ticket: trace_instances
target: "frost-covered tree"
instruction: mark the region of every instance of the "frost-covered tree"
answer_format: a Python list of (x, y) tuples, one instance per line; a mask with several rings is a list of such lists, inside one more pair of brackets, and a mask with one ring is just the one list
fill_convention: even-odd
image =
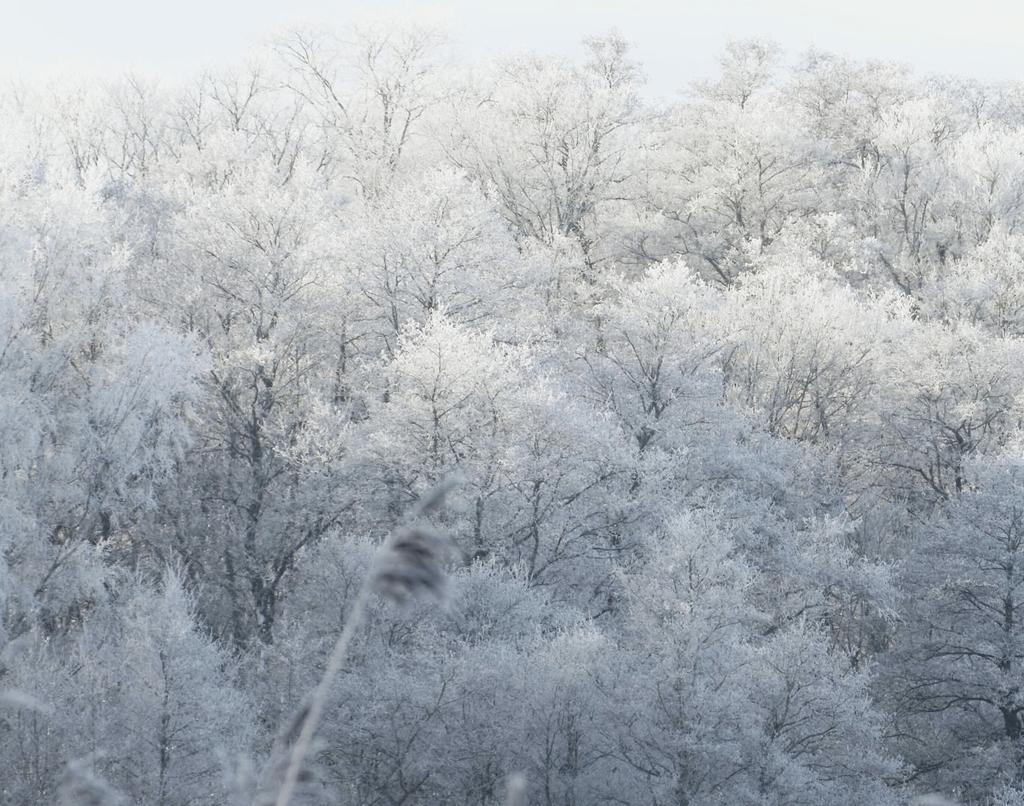
[[(908, 68), (812, 51), (791, 60), (769, 41), (731, 42), (712, 76), (678, 76), (681, 93), (666, 102), (648, 97), (628, 40), (617, 32), (584, 39), (579, 58), (498, 54), (459, 64), (437, 28), (396, 20), (283, 34), (245, 60), (186, 80), (28, 81), (0, 88), (0, 714), (0, 801), (30, 804), (502, 804), (510, 774), (530, 804), (897, 804), (933, 789), (969, 804), (1019, 806), (1024, 785), (1017, 637), (1024, 256), (1022, 241), (1024, 84), (916, 77)], [(443, 588), (444, 602), (387, 602), (396, 589)], [(445, 509), (419, 508), (437, 486), (451, 487)]]
[(830, 650), (826, 638), (809, 624), (798, 622), (777, 633), (766, 633), (765, 617), (750, 595), (760, 583), (758, 571), (743, 557), (731, 536), (705, 514), (689, 513), (673, 517), (648, 547), (649, 557), (643, 571), (626, 579), (627, 621), (615, 681), (623, 690), (613, 690), (615, 716), (624, 726), (616, 753), (635, 774), (645, 802), (722, 803), (817, 803), (846, 798), (876, 803), (898, 802), (894, 793), (886, 791), (885, 778), (898, 774), (898, 763), (879, 748), (884, 721), (870, 703), (866, 675), (849, 671), (843, 658)]
[(57, 631), (78, 619), (83, 592), (98, 583), (88, 560), (93, 545), (113, 543), (128, 561), (137, 556), (144, 539), (137, 527), (154, 508), (161, 485), (169, 479), (192, 438), (188, 420), (198, 395), (197, 380), (206, 365), (198, 343), (142, 318), (127, 289), (128, 256), (105, 232), (96, 189), (63, 186), (26, 188), (0, 223), (3, 298), (0, 304), (0, 430), (4, 440), (0, 458), (4, 515), (0, 529), (0, 550), (11, 584), (3, 589), (4, 630), (13, 635), (37, 626)]
[(22, 648), (5, 661), (4, 683), (15, 695), (0, 714), (0, 735), (5, 761), (11, 802), (51, 801), (69, 763), (87, 764), (115, 789), (134, 801), (161, 805), (223, 802), (227, 768), (235, 761), (230, 755), (248, 752), (253, 723), (248, 700), (235, 686), (233, 658), (195, 624), (192, 605), (177, 575), (167, 571), (157, 590), (123, 577), (100, 593), (80, 632), (62, 642)]
[(494, 65), (471, 91), (472, 102), (455, 110), (457, 125), (446, 142), (448, 158), (478, 180), (501, 204), (504, 213), (520, 234), (549, 243), (559, 235), (576, 239), (590, 268), (600, 259), (601, 240), (600, 213), (622, 199), (632, 130), (638, 118), (640, 73), (628, 56), (628, 46), (618, 34), (587, 40), (590, 61), (580, 65), (529, 55), (509, 58)]
[(924, 776), (951, 792), (970, 798), (981, 797), (1002, 783), (1019, 786), (1021, 772), (1020, 739), (1024, 724), (1024, 706), (1020, 692), (1020, 665), (1022, 658), (1022, 552), (1024, 548), (1024, 512), (1021, 508), (1021, 487), (1024, 477), (1019, 458), (1013, 454), (977, 463), (972, 488), (947, 504), (923, 527), (919, 545), (906, 564), (907, 617), (893, 671), (898, 681), (901, 744)]
[[(455, 320), (483, 328), (510, 329), (509, 338), (529, 336), (534, 313), (529, 309), (536, 296), (530, 285), (543, 276), (519, 252), (500, 214), (465, 177), (450, 169), (439, 169), (395, 185), (369, 203), (335, 247), (341, 270), (332, 278), (349, 304), (338, 314), (350, 342), (343, 360), (352, 365), (360, 356), (376, 358), (382, 351), (393, 358), (399, 333), (411, 324), (423, 324), (436, 310)], [(527, 321), (515, 324), (519, 316)]]

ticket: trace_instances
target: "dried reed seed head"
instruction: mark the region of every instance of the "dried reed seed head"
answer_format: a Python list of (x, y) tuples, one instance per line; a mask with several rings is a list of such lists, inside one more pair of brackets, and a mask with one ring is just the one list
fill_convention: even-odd
[(521, 773), (516, 772), (509, 775), (506, 782), (506, 791), (505, 806), (526, 806), (527, 800), (526, 796), (527, 792), (527, 784), (525, 776)]
[(386, 545), (379, 556), (372, 580), (374, 590), (382, 596), (400, 604), (405, 602), (413, 596), (423, 592), (439, 597), (443, 596), (446, 578), (443, 565), (446, 551), (445, 541), (434, 531), (418, 526), (405, 529)]
[(77, 760), (69, 763), (63, 774), (58, 790), (58, 806), (121, 806), (125, 801), (122, 795), (88, 769), (84, 760)]
[[(446, 578), (444, 563), (448, 546), (446, 540), (435, 531), (422, 525), (410, 525), (399, 530), (386, 543), (377, 557), (371, 579), (372, 588), (379, 594), (401, 605), (422, 591), (439, 598), (443, 597)], [(422, 497), (414, 510), (413, 517), (417, 518), (439, 508), (448, 492), (456, 486), (457, 481), (451, 477), (442, 481)]]
[[(284, 780), (291, 760), (289, 753), (283, 752), (284, 748), (278, 748), (265, 769), (265, 778), (253, 806), (272, 806), (276, 801), (280, 786), (280, 782)], [(324, 742), (315, 740), (311, 746), (310, 754), (298, 769), (295, 781), (297, 785), (312, 787), (323, 785), (325, 778), (322, 769), (313, 758), (316, 754), (326, 749)], [(303, 707), (297, 715), (298, 719), (293, 718), (290, 728), (298, 721), (298, 727), (301, 731), (301, 724), (308, 714), (308, 707)]]
[(110, 795), (108, 791), (88, 784), (76, 783), (60, 788), (58, 803), (62, 806), (115, 806), (121, 802), (116, 796)]
[(442, 504), (447, 494), (456, 488), (461, 482), (461, 478), (455, 475), (451, 475), (440, 481), (430, 490), (421, 497), (414, 511), (414, 516), (420, 516), (439, 508)]

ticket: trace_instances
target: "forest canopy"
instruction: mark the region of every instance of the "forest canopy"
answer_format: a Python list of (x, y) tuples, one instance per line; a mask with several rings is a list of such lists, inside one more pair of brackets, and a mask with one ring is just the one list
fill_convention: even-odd
[[(246, 63), (171, 84), (133, 75), (100, 84), (76, 79), (5, 85), (0, 96), (0, 803), (165, 806), (278, 803), (287, 762), (336, 638), (350, 624), (351, 644), (330, 686), (291, 804), (502, 804), (513, 773), (530, 805), (895, 806), (932, 791), (964, 804), (1024, 805), (1024, 83), (989, 84), (823, 53), (785, 54), (769, 41), (730, 42), (712, 79), (680, 76), (678, 97), (653, 102), (627, 40), (615, 33), (589, 38), (578, 61), (527, 53), (459, 63), (442, 31), (411, 22), (285, 33)], [(416, 507), (441, 484), (451, 485), (443, 504)], [(441, 598), (403, 593), (443, 586)]]

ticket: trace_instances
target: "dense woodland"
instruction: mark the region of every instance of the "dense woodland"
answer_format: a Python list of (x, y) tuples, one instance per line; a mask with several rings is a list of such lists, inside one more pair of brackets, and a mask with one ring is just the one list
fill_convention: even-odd
[(273, 803), (301, 704), (317, 682), (378, 546), (439, 481), (457, 484), (428, 522), (445, 540), (445, 595), (416, 597), (400, 607), (376, 595), (333, 687), (293, 804), (498, 805), (510, 772), (524, 775), (530, 805), (884, 806), (936, 791), (963, 804), (1024, 805), (1024, 85), (917, 76), (905, 68), (821, 53), (785, 54), (766, 41), (728, 44), (713, 78), (679, 77), (679, 96), (653, 102), (626, 42), (617, 34), (588, 39), (578, 61), (529, 54), (459, 62), (441, 32), (411, 23), (283, 34), (246, 64), (172, 84), (131, 75), (106, 84), (75, 79), (3, 86), (0, 146), (0, 803), (169, 806)]

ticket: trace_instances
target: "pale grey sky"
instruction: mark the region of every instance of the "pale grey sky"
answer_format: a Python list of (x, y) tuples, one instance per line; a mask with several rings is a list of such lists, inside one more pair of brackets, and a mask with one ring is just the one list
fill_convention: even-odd
[(323, 22), (338, 28), (353, 17), (377, 11), (431, 13), (447, 20), (462, 53), (469, 58), (512, 49), (574, 54), (582, 37), (616, 27), (635, 43), (650, 79), (651, 94), (667, 95), (693, 78), (715, 71), (715, 59), (726, 39), (756, 36), (772, 38), (793, 53), (812, 45), (858, 57), (904, 61), (922, 72), (951, 72), (987, 79), (1024, 78), (1024, 3), (1020, 0), (741, 0), (507, 0), (427, 2), (343, 0), (0, 0), (0, 71), (28, 76), (64, 70), (108, 73), (129, 69), (175, 77), (236, 60), (274, 31), (291, 24)]

